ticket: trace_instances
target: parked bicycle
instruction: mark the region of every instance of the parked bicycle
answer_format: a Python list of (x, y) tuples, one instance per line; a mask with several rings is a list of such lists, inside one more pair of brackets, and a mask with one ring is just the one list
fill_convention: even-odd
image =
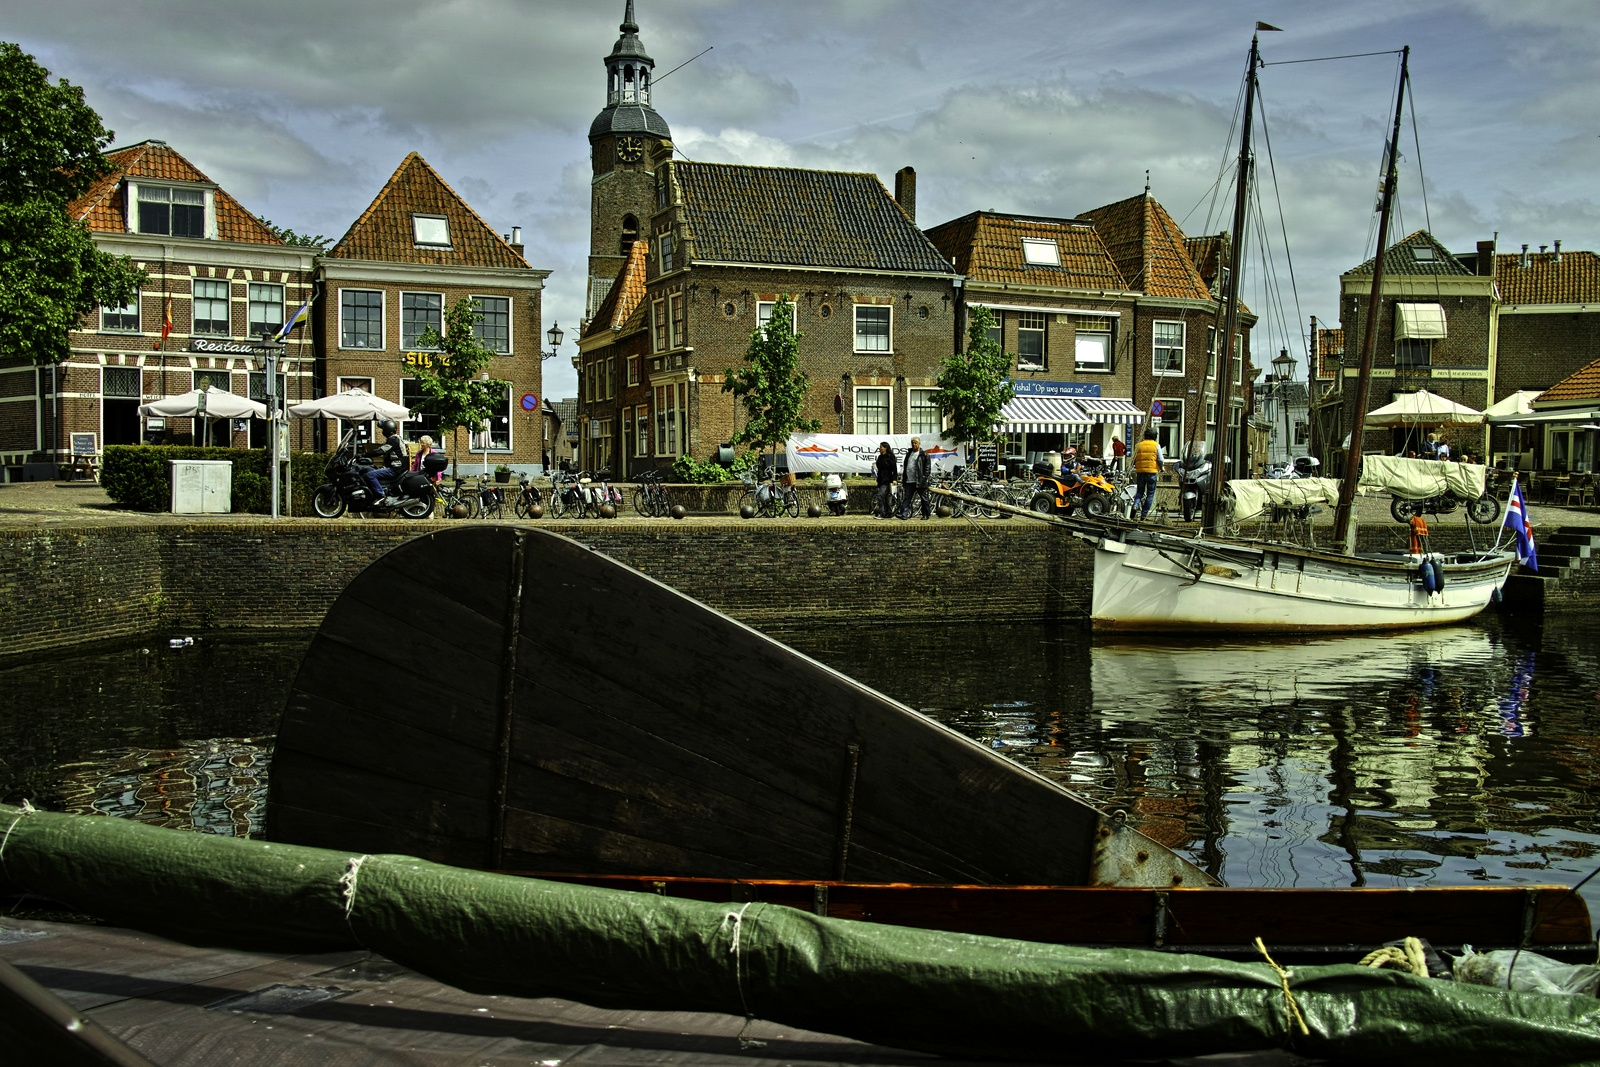
[(785, 513), (792, 517), (799, 517), (799, 503), (797, 490), (793, 486), (783, 484), (772, 478), (758, 480), (747, 472), (741, 479), (748, 488), (741, 496), (739, 502), (741, 515), (744, 507), (749, 506), (755, 515), (761, 517), (776, 517)]
[(552, 485), (550, 499), (550, 510), (553, 516), (558, 519), (568, 517), (583, 518), (585, 506), (585, 497), (578, 472), (559, 471), (552, 474)]
[[(445, 518), (473, 518), (478, 514), (479, 502), (477, 494), (466, 487), (466, 479), (457, 476), (447, 484), (442, 482), (436, 486), (436, 496)], [(458, 508), (464, 509), (458, 513)]]
[(477, 487), (476, 492), (478, 503), (478, 517), (489, 519), (501, 519), (504, 514), (505, 492), (499, 485), (481, 480)]
[(527, 519), (533, 517), (532, 513), (535, 506), (543, 507), (543, 497), (541, 492), (528, 476), (523, 476), (520, 480), (519, 491), (513, 506), (516, 515), (520, 518)]
[[(984, 498), (992, 502), (1010, 503), (1010, 497), (1005, 489), (979, 477), (970, 467), (957, 467), (953, 475), (941, 474), (934, 483), (939, 488), (968, 497)], [(969, 508), (976, 514), (988, 518), (997, 518), (1000, 514), (999, 509), (985, 505), (975, 504), (960, 497), (939, 497), (943, 505), (949, 507), (954, 517), (963, 517)]]
[(652, 470), (641, 473), (637, 478), (638, 486), (634, 491), (632, 499), (633, 505), (638, 514), (644, 517), (666, 517), (670, 514), (671, 504), (663, 484), (665, 476), (661, 470)]

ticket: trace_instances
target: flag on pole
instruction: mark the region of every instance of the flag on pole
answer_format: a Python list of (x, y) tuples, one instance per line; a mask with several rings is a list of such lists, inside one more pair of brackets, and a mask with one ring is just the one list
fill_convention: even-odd
[(1516, 549), (1520, 562), (1532, 570), (1538, 571), (1534, 530), (1518, 480), (1514, 479), (1502, 526), (1513, 530), (1516, 540)]
[(272, 338), (276, 341), (283, 341), (287, 340), (289, 333), (297, 326), (309, 321), (309, 302), (302, 304)]
[(173, 330), (174, 326), (172, 318), (171, 301), (170, 295), (163, 302), (163, 318), (160, 339), (156, 347), (159, 351), (164, 351), (165, 342)]

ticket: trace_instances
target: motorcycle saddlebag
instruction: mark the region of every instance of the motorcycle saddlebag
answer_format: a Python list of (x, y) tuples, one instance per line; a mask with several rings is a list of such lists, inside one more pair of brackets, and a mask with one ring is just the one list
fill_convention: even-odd
[(421, 496), (425, 488), (430, 484), (430, 479), (424, 474), (413, 470), (401, 476), (397, 483), (398, 488), (407, 495), (415, 497)]

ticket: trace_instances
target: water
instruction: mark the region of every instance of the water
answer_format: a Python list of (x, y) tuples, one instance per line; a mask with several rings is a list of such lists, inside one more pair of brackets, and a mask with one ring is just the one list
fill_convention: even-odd
[[(775, 635), (1111, 809), (1122, 808), (1139, 827), (1233, 886), (1367, 886), (1574, 883), (1600, 864), (1600, 617), (1547, 622), (1489, 616), (1473, 625), (1401, 635), (1212, 643), (1105, 641), (1078, 627), (832, 628)], [(242, 641), (207, 640), (175, 653), (163, 641), (9, 665), (0, 671), (10, 713), (0, 716), (0, 795), (59, 810), (106, 813), (164, 825), (241, 835), (260, 834), (273, 731), (309, 634)], [(1593, 914), (1600, 913), (1600, 879), (1584, 889)]]

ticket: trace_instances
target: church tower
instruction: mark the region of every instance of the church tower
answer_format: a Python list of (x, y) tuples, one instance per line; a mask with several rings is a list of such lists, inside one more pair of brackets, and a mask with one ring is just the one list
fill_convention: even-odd
[(601, 304), (625, 261), (633, 242), (644, 234), (654, 205), (654, 174), (650, 167), (657, 145), (670, 141), (670, 128), (651, 106), (651, 80), (655, 63), (639, 40), (633, 0), (627, 0), (619, 37), (605, 63), (607, 81), (606, 105), (593, 122), (589, 132), (592, 167), (591, 214), (591, 243), (586, 318)]

